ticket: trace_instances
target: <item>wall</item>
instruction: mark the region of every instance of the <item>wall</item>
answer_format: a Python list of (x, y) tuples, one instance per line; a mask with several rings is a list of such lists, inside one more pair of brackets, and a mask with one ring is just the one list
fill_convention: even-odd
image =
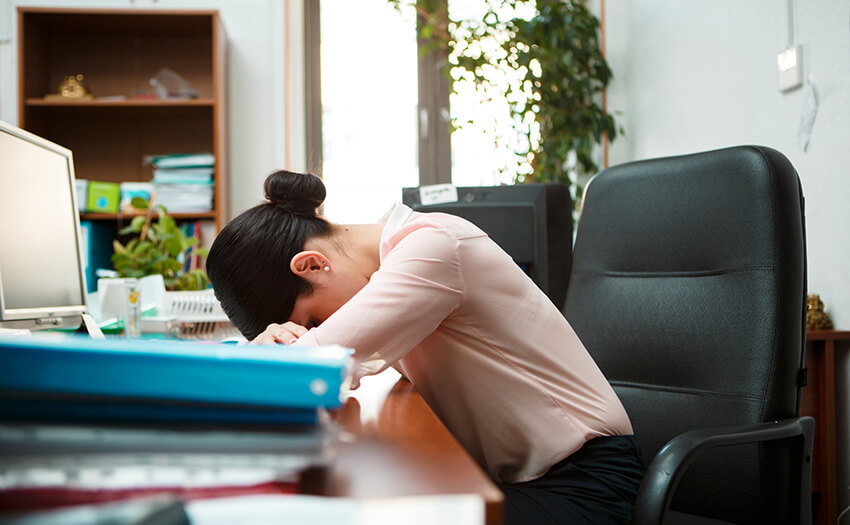
[[(615, 77), (608, 95), (609, 109), (621, 111), (627, 136), (615, 141), (611, 149), (611, 164), (637, 159), (679, 154), (746, 143), (767, 145), (785, 153), (798, 170), (806, 198), (809, 292), (820, 294), (838, 329), (850, 330), (850, 172), (850, 4), (845, 0), (796, 0), (791, 18), (788, 2), (773, 0), (640, 0), (606, 0), (607, 52)], [(790, 17), (797, 42), (804, 44), (804, 73), (810, 76), (818, 94), (819, 107), (808, 152), (803, 152), (796, 143), (803, 90), (781, 93), (777, 89), (776, 54), (788, 45)], [(845, 396), (839, 398), (839, 450), (845, 452), (840, 459), (839, 501), (841, 509), (849, 504), (850, 459), (847, 455), (850, 413)], [(847, 392), (850, 361), (843, 357), (838, 360), (839, 392)]]
[(796, 140), (803, 90), (781, 93), (777, 90), (776, 55), (788, 43), (787, 3), (775, 0), (693, 0), (686, 2), (671, 0), (607, 0), (607, 47), (615, 78), (608, 97), (610, 109), (622, 111), (627, 135), (615, 141), (611, 149), (611, 163), (657, 156), (679, 154), (738, 144), (753, 143), (774, 147), (787, 155), (799, 172), (806, 195), (809, 274), (809, 291), (820, 294), (838, 327), (850, 329), (850, 231), (850, 179), (845, 169), (850, 163), (850, 150), (847, 146), (850, 118), (850, 4), (845, 0), (808, 0), (796, 2), (796, 40), (804, 45), (804, 71), (811, 76), (819, 97), (819, 108), (808, 152), (801, 152)]
[[(301, 2), (285, 0), (178, 0), (168, 1), (142, 0), (133, 1), (103, 0), (74, 1), (64, 0), (0, 0), (0, 39), (8, 34), (11, 40), (5, 43), (0, 40), (0, 120), (17, 124), (17, 85), (16, 6), (95, 7), (118, 7), (134, 9), (219, 9), (228, 39), (228, 93), (230, 199), (231, 217), (262, 200), (262, 182), (270, 171), (281, 167), (304, 168), (303, 111), (298, 110), (303, 106), (303, 82), (292, 82), (293, 78), (300, 79), (299, 70), (303, 69)], [(292, 30), (285, 30), (284, 23), (291, 22)], [(288, 53), (291, 60), (284, 60)]]

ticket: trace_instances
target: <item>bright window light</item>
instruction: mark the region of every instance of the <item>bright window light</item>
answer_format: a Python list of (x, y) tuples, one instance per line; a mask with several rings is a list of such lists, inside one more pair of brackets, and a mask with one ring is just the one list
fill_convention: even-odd
[(336, 223), (365, 223), (377, 221), (393, 203), (401, 201), (401, 187), (418, 186), (417, 69), (417, 50), (415, 13), (409, 8), (400, 13), (385, 0), (321, 0), (321, 55), (323, 162), (322, 171), (328, 192), (324, 207), (325, 217)]

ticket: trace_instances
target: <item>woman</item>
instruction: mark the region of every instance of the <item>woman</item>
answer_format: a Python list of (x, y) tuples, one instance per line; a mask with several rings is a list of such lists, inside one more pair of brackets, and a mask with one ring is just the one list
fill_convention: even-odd
[(441, 213), (417, 213), (397, 204), (384, 222), (365, 225), (332, 225), (315, 214), (326, 195), (319, 177), (278, 170), (265, 180), (266, 202), (243, 213), (224, 228), (214, 242), (207, 260), (207, 272), (223, 308), (240, 331), (255, 343), (305, 345), (339, 344), (355, 349), (355, 388), (361, 377), (395, 366), (413, 385), (470, 454), (492, 476), (505, 493), (505, 523), (628, 523), (643, 467), (628, 418), (618, 398), (561, 313), (508, 256), (478, 228), (463, 219)]

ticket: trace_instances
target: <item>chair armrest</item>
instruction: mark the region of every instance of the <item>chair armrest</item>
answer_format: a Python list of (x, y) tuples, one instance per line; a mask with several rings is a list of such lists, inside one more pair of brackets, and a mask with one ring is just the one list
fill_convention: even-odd
[(716, 447), (791, 438), (802, 437), (801, 455), (800, 462), (801, 467), (800, 524), (811, 523), (811, 462), (814, 428), (814, 419), (810, 417), (803, 417), (756, 424), (693, 430), (676, 436), (663, 447), (651, 462), (639, 489), (634, 510), (634, 523), (642, 525), (646, 524), (661, 525), (664, 514), (668, 509), (676, 488), (686, 470), (699, 454)]

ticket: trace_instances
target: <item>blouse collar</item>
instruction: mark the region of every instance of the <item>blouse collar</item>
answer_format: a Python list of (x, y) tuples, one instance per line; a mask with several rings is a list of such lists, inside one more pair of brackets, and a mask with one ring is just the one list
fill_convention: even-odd
[(384, 247), (393, 235), (400, 230), (411, 216), (413, 212), (408, 206), (400, 203), (395, 203), (391, 209), (384, 216), (386, 222), (382, 232), (380, 243), (381, 247), (381, 261), (385, 252)]

